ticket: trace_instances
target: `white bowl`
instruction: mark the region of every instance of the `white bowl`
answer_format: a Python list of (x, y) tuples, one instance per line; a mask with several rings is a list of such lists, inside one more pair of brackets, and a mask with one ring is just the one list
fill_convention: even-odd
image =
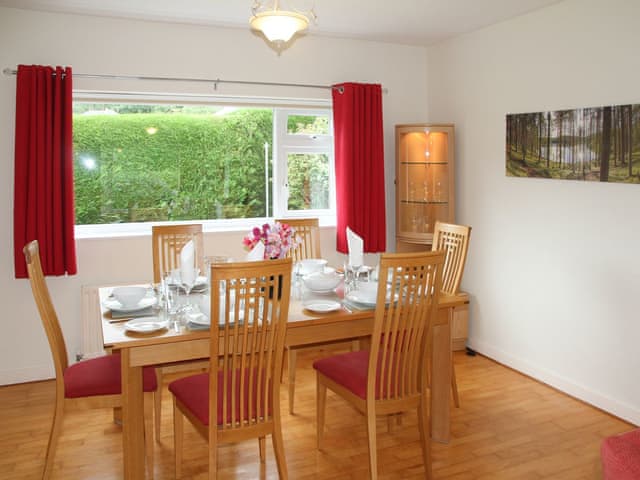
[(303, 259), (298, 262), (298, 274), (303, 276), (311, 274), (317, 272), (322, 272), (324, 268), (327, 263), (327, 260), (321, 259)]
[(130, 308), (138, 305), (141, 300), (146, 296), (147, 292), (147, 288), (139, 286), (132, 286), (130, 287), (118, 287), (113, 289), (112, 294), (117, 301), (124, 307)]
[(303, 281), (306, 287), (313, 291), (328, 291), (332, 290), (338, 286), (342, 278), (334, 271), (330, 273), (326, 273), (321, 271), (312, 273), (303, 277)]

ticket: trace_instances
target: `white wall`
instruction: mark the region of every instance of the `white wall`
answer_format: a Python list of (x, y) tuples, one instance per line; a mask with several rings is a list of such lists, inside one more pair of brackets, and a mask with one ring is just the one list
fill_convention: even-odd
[[(323, 84), (346, 81), (379, 82), (390, 92), (383, 99), (387, 182), (388, 244), (393, 246), (393, 187), (394, 155), (393, 124), (426, 120), (426, 49), (369, 42), (306, 36), (279, 57), (247, 29), (231, 29), (30, 12), (0, 7), (0, 69), (23, 64), (71, 65), (75, 72), (209, 78)], [(13, 194), (13, 146), (15, 103), (15, 77), (0, 77), (0, 298), (2, 305), (0, 344), (0, 385), (52, 376), (53, 369), (47, 344), (26, 280), (13, 280), (12, 198)], [(149, 236), (129, 238), (77, 240), (79, 275), (69, 278), (51, 278), (49, 284), (72, 358), (79, 349), (80, 327), (80, 286), (151, 278), (152, 271)], [(213, 93), (210, 88), (201, 85), (88, 80), (74, 79), (76, 89), (189, 92)], [(327, 91), (236, 87), (224, 85), (217, 91), (222, 94), (329, 98)], [(206, 235), (207, 254), (225, 253), (238, 257), (242, 254), (240, 243), (243, 232)], [(335, 230), (323, 230), (322, 248), (328, 258), (340, 261), (335, 252)]]
[(640, 57), (637, 50), (640, 40), (640, 2), (633, 0), (568, 0), (554, 6), (438, 45), (428, 50), (429, 118), (434, 121), (450, 121), (456, 123), (457, 173), (457, 220), (473, 226), (468, 264), (462, 287), (472, 293), (470, 344), (474, 349), (628, 420), (640, 425), (639, 349), (640, 244), (640, 185), (518, 178), (505, 176), (505, 114), (640, 102)]

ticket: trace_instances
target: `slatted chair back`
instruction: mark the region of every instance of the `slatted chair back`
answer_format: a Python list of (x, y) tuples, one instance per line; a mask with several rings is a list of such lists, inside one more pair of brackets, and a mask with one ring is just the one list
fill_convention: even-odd
[[(406, 403), (406, 408), (412, 408), (423, 394), (426, 378), (426, 367), (430, 353), (432, 325), (437, 313), (439, 293), (441, 289), (444, 254), (440, 252), (420, 252), (416, 253), (382, 254), (380, 262), (380, 278), (390, 280), (379, 283), (368, 370), (367, 402), (388, 403), (394, 411)], [(376, 405), (377, 414), (384, 413), (384, 408)]]
[[(108, 408), (121, 407), (122, 399), (120, 388), (120, 355), (111, 355), (84, 360), (69, 366), (67, 352), (63, 335), (59, 323), (41, 267), (38, 242), (34, 240), (23, 248), (32, 291), (50, 346), (56, 373), (56, 390), (55, 407), (45, 457), (42, 479), (46, 480), (51, 476), (58, 441), (62, 427), (65, 410), (72, 408)], [(145, 367), (144, 378), (144, 407), (145, 455), (149, 478), (153, 479), (153, 445), (151, 439), (153, 435), (152, 417), (153, 393), (157, 388), (156, 376), (153, 367)]]
[(433, 251), (441, 250), (445, 252), (444, 268), (443, 273), (442, 291), (453, 296), (458, 293), (463, 274), (466, 261), (471, 230), (471, 227), (440, 222), (435, 222), (432, 247)]
[(296, 235), (300, 241), (296, 248), (292, 249), (289, 254), (293, 260), (294, 263), (302, 259), (315, 258), (321, 258), (319, 220), (318, 218), (304, 218), (302, 219), (276, 219), (276, 222), (289, 225), (295, 229)]
[(211, 436), (227, 435), (235, 439), (243, 436), (243, 429), (248, 438), (255, 437), (258, 431), (273, 431), (274, 419), (280, 420), (279, 391), (290, 295), (292, 260), (288, 259), (252, 262), (213, 264), (211, 268), (211, 291), (221, 293), (211, 296), (211, 319), (219, 319), (219, 329), (211, 328), (211, 352), (209, 398), (209, 425), (218, 425), (218, 433), (214, 427), (209, 429), (210, 445), (216, 445)]
[(57, 383), (61, 383), (62, 390), (64, 393), (63, 374), (68, 366), (68, 357), (64, 338), (60, 327), (59, 322), (43, 273), (40, 260), (38, 240), (34, 240), (27, 244), (23, 249), (33, 296), (39, 312), (41, 320), (47, 336), (54, 362)]
[(180, 253), (185, 244), (192, 240), (194, 241), (196, 263), (196, 267), (203, 273), (203, 243), (202, 224), (180, 224), (178, 225), (160, 225), (152, 227), (152, 244), (153, 266), (154, 283), (159, 283), (167, 273), (180, 267)]

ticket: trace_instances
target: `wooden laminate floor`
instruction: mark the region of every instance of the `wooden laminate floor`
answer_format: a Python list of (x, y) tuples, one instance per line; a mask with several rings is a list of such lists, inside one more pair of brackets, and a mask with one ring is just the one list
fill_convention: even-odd
[[(489, 480), (510, 479), (597, 479), (601, 477), (599, 450), (602, 439), (609, 435), (630, 430), (633, 426), (582, 403), (481, 356), (470, 357), (456, 352), (455, 359), (462, 408), (452, 408), (452, 440), (449, 445), (433, 443), (434, 478), (452, 480), (481, 479)], [(328, 393), (325, 450), (320, 452), (315, 449), (315, 379), (311, 361), (318, 352), (299, 353), (296, 405), (297, 414), (291, 417), (287, 412), (285, 394), (282, 402), (285, 449), (290, 479), (319, 479), (362, 480), (368, 477), (366, 430), (364, 418), (333, 394)], [(6, 480), (35, 479), (40, 477), (53, 408), (54, 384), (49, 381), (0, 388), (0, 478)], [(122, 479), (121, 428), (114, 424), (110, 410), (72, 411), (66, 418), (56, 458), (53, 479)], [(378, 468), (381, 479), (411, 479), (424, 478), (416, 413), (404, 415), (402, 424), (389, 433), (384, 418), (378, 421)], [(257, 479), (278, 477), (271, 446), (268, 439), (267, 463), (262, 473), (260, 469), (257, 440), (219, 448), (219, 478)], [(165, 388), (163, 399), (161, 445), (156, 444), (155, 479), (174, 479), (171, 398)], [(206, 445), (191, 426), (186, 426), (184, 478), (206, 478)]]

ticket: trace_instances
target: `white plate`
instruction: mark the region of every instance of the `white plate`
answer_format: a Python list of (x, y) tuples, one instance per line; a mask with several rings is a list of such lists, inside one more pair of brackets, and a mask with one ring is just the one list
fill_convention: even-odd
[[(359, 304), (367, 306), (376, 306), (376, 297), (372, 298), (369, 294), (364, 294), (356, 290), (347, 294), (345, 298), (349, 301)], [(394, 294), (394, 301), (398, 301), (398, 294)], [(386, 299), (386, 304), (389, 304), (390, 296), (388, 295)]]
[(338, 310), (341, 308), (341, 304), (337, 301), (325, 300), (316, 300), (303, 304), (305, 308), (311, 311), (321, 313), (329, 312)]
[(346, 299), (350, 301), (365, 305), (374, 306), (376, 305), (376, 299), (374, 295), (373, 299), (370, 295), (366, 295), (356, 290), (351, 292), (346, 295)]
[(325, 294), (334, 293), (337, 287), (330, 289), (314, 289), (307, 287), (306, 287), (309, 291), (318, 294)]
[(188, 321), (190, 323), (209, 326), (210, 324), (210, 318), (206, 315), (202, 313), (198, 314), (193, 314), (187, 315)]
[(135, 318), (130, 320), (123, 325), (126, 330), (141, 333), (147, 333), (157, 331), (162, 329), (167, 328), (167, 322), (163, 320), (160, 320), (156, 317), (149, 317), (145, 318)]
[(145, 309), (156, 304), (157, 300), (155, 297), (149, 296), (151, 297), (145, 297), (136, 305), (131, 307), (127, 307), (123, 306), (120, 302), (114, 299), (110, 298), (103, 301), (103, 306), (113, 311), (118, 312), (133, 312)]

